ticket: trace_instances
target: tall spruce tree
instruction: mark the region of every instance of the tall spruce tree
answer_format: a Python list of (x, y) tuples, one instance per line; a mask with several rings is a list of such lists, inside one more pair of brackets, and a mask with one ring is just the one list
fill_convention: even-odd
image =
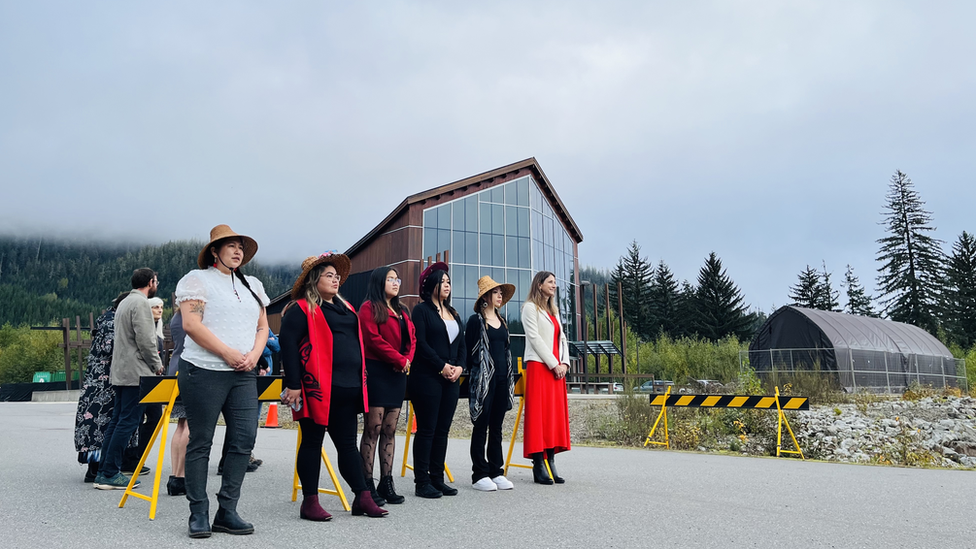
[(901, 171), (897, 171), (891, 178), (882, 222), (888, 235), (878, 240), (880, 247), (877, 258), (882, 265), (879, 269), (878, 283), (882, 297), (881, 302), (888, 317), (893, 320), (913, 324), (935, 334), (938, 329), (938, 305), (940, 298), (940, 283), (943, 264), (942, 241), (929, 235), (935, 231), (931, 212), (924, 210), (924, 204), (909, 177)]
[(967, 349), (976, 344), (976, 238), (964, 231), (954, 244), (947, 264), (944, 313), (946, 331), (954, 342)]
[(790, 292), (789, 296), (793, 301), (794, 306), (813, 309), (817, 309), (820, 302), (821, 284), (820, 273), (813, 268), (807, 265), (805, 269), (798, 274), (798, 281), (796, 285), (790, 288)]
[(651, 339), (651, 321), (649, 307), (650, 290), (653, 268), (646, 258), (641, 257), (641, 248), (635, 239), (629, 246), (626, 255), (620, 258), (611, 278), (611, 299), (616, 301), (616, 294), (617, 282), (621, 283), (625, 321), (630, 325), (632, 330), (645, 340)]
[(832, 273), (828, 272), (825, 261), (822, 261), (822, 265), (821, 278), (818, 296), (819, 300), (817, 308), (822, 310), (839, 312), (839, 293), (833, 289), (831, 281)]
[(697, 333), (694, 327), (694, 320), (697, 305), (696, 288), (687, 280), (683, 280), (678, 291), (675, 309), (676, 320), (675, 337), (693, 337)]
[(649, 312), (651, 336), (656, 338), (658, 334), (663, 333), (671, 337), (676, 337), (680, 335), (680, 328), (677, 307), (678, 307), (679, 293), (678, 284), (666, 263), (662, 260), (655, 269), (649, 294)]
[(697, 288), (695, 294), (695, 308), (692, 320), (692, 327), (697, 334), (714, 342), (728, 335), (734, 335), (743, 340), (751, 336), (749, 330), (753, 319), (746, 311), (743, 296), (723, 268), (720, 260), (715, 253), (711, 251), (699, 273)]
[(846, 270), (843, 282), (840, 284), (845, 291), (847, 302), (843, 312), (850, 314), (863, 316), (876, 317), (877, 313), (873, 309), (871, 297), (867, 294), (865, 289), (861, 285), (858, 278), (854, 273), (852, 266), (848, 264)]

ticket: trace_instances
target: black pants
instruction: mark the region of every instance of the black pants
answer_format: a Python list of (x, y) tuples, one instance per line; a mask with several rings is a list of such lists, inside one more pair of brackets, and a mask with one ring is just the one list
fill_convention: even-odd
[(438, 376), (417, 373), (408, 376), (408, 386), (417, 421), (417, 432), (413, 442), (414, 474), (416, 484), (424, 484), (432, 481), (444, 482), (444, 465), (448, 442), (448, 438), (459, 395), (459, 382), (450, 382)]
[(138, 428), (139, 434), (139, 441), (137, 447), (128, 449), (124, 452), (123, 467), (124, 470), (133, 470), (145, 452), (153, 434), (161, 419), (162, 415), (162, 404), (149, 404), (144, 406), (144, 413)]
[[(489, 383), (489, 391), (485, 398), (482, 412), (474, 424), (471, 439), (470, 453), (472, 464), (472, 483), (486, 477), (493, 478), (503, 475), (504, 462), (502, 448), (502, 427), (509, 403), (508, 398), (508, 381), (505, 377), (494, 376)], [(486, 436), (487, 438), (487, 453), (486, 450)]]
[(355, 494), (368, 490), (362, 467), (362, 461), (357, 443), (358, 427), (358, 415), (363, 412), (363, 397), (362, 388), (348, 388), (332, 387), (329, 408), (329, 423), (328, 427), (317, 424), (310, 418), (299, 419), (302, 441), (298, 451), (296, 466), (302, 486), (302, 493), (306, 496), (318, 494), (320, 469), (322, 464), (321, 451), (325, 433), (327, 429), (337, 451), (338, 470)]
[(185, 473), (187, 496), (191, 512), (209, 512), (209, 501), (207, 490), (207, 481), (211, 449), (218, 416), (222, 413), (226, 424), (225, 437), (231, 437), (221, 479), (221, 487), (217, 495), (220, 508), (236, 511), (242, 484), (257, 431), (258, 399), (256, 381), (256, 372), (214, 371), (199, 368), (180, 359), (178, 379), (180, 393), (186, 410), (189, 433), (189, 440), (186, 452)]

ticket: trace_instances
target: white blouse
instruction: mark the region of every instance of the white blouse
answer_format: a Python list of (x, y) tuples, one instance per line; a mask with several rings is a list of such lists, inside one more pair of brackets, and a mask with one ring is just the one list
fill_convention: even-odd
[[(262, 283), (256, 277), (244, 276), (262, 303), (257, 302), (240, 280), (209, 266), (206, 270), (194, 270), (185, 275), (178, 283), (176, 290), (176, 305), (186, 301), (197, 300), (205, 303), (202, 323), (223, 343), (245, 354), (253, 350), (258, 322), (262, 309), (270, 303)], [(201, 347), (191, 337), (187, 337), (181, 358), (200, 368), (221, 371), (234, 371), (219, 356)]]

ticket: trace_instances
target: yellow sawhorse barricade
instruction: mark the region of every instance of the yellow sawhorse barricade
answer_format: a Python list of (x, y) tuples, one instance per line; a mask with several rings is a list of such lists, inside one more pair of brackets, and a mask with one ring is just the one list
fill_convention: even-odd
[[(667, 413), (667, 407), (729, 408), (742, 409), (776, 409), (778, 414), (777, 457), (783, 454), (795, 454), (805, 459), (783, 410), (794, 411), (809, 410), (809, 399), (805, 397), (781, 397), (777, 386), (774, 396), (705, 395), (693, 394), (671, 395), (670, 385), (664, 395), (650, 395), (651, 406), (661, 406), (661, 410), (645, 440), (644, 445), (660, 445), (670, 448)], [(782, 437), (784, 424), (792, 440), (795, 450), (782, 450)], [(653, 436), (663, 419), (664, 441), (652, 441)]]
[[(176, 376), (146, 376), (140, 378), (140, 404), (166, 404), (162, 416), (147, 445), (144, 453), (134, 471), (140, 471), (155, 445), (156, 439), (160, 438), (160, 444), (151, 495), (140, 494), (133, 489), (138, 478), (138, 474), (133, 474), (119, 504), (119, 508), (123, 508), (129, 496), (150, 502), (149, 519), (154, 520), (157, 507), (161, 474), (163, 468), (169, 424), (173, 406), (179, 394), (179, 390)], [(258, 376), (257, 381), (258, 400), (279, 402), (282, 389), (282, 376)]]

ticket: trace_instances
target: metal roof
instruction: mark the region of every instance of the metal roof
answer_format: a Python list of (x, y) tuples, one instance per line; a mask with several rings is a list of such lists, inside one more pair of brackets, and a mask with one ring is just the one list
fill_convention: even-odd
[(936, 356), (952, 357), (951, 352), (936, 338), (924, 330), (916, 326), (884, 319), (827, 311), (797, 307), (789, 307), (812, 321), (836, 347), (863, 350), (884, 350), (890, 352)]

